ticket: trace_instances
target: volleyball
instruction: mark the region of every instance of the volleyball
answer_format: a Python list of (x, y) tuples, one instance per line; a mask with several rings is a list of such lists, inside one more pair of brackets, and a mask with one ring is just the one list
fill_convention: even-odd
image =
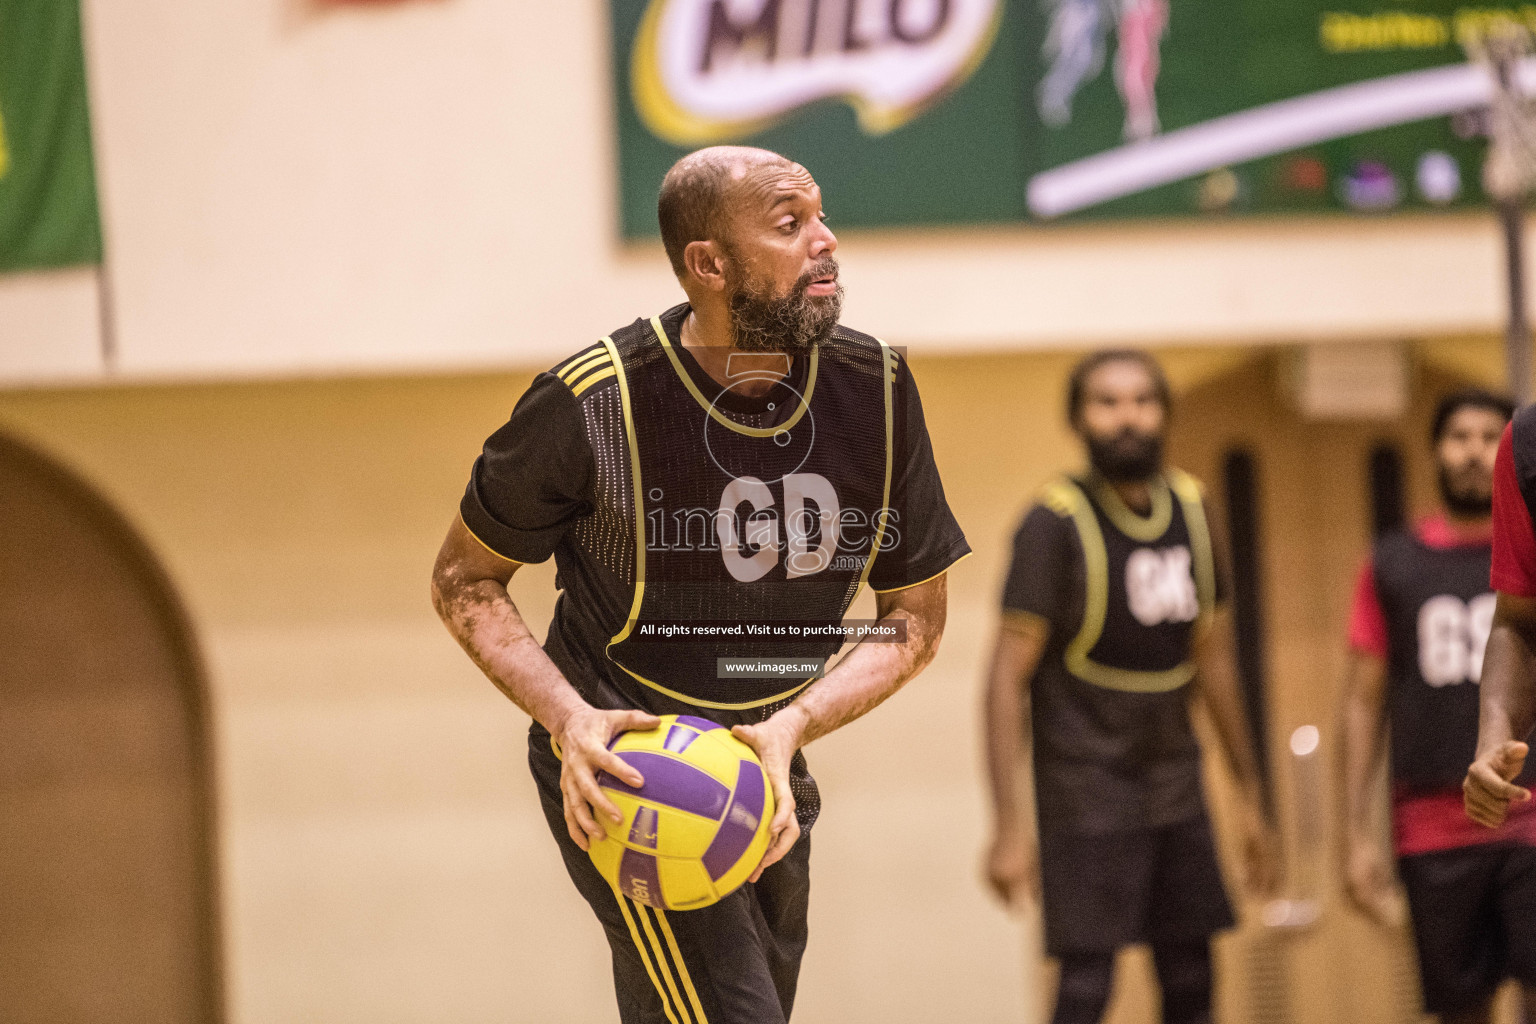
[(688, 910), (712, 905), (739, 887), (760, 864), (769, 844), (769, 826), (775, 803), (762, 766), (754, 751), (717, 723), (698, 717), (666, 715), (655, 729), (623, 732), (608, 747), (642, 774), (645, 784), (635, 789), (606, 772), (598, 772), (598, 783), (623, 814), (619, 823), (601, 815), (608, 838), (591, 844), (590, 857), (602, 876), (626, 897), (662, 910)]

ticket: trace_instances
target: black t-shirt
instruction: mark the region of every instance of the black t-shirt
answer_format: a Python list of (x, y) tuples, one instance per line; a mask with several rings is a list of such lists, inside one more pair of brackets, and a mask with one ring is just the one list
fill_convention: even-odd
[[(560, 595), (545, 647), (551, 657), (587, 700), (604, 707), (639, 707), (657, 713), (698, 713), (724, 724), (757, 722), (782, 705), (743, 709), (698, 708), (638, 684), (608, 658), (605, 650), (629, 614), (633, 586), (625, 559), (633, 560), (633, 536), (592, 521), (599, 508), (600, 458), (612, 459), (612, 452), (593, 450), (589, 426), (604, 416), (615, 384), (600, 347), (594, 347), (539, 375), (518, 402), (508, 422), (490, 436), (473, 470), (461, 504), (461, 516), (473, 535), (497, 554), (523, 563), (538, 563), (555, 554)], [(947, 504), (923, 418), (920, 396), (904, 359), (897, 358), (893, 380), (894, 424), (890, 506), (900, 539), (896, 557), (876, 557), (866, 582), (875, 591), (897, 590), (927, 581), (970, 551)], [(681, 346), (680, 328), (690, 309), (681, 304), (658, 318), (696, 389), (713, 400), (716, 408), (743, 427), (770, 428), (787, 421), (797, 409), (797, 396), (806, 391), (807, 357), (794, 358), (788, 378), (764, 395), (750, 398), (723, 390)], [(614, 572), (593, 572), (591, 559), (577, 557), (576, 544), (625, 546), (612, 561)], [(698, 445), (698, 434), (681, 437), (678, 444)]]
[[(1015, 534), (1013, 558), (1002, 596), (1003, 614), (1039, 618), (1049, 626), (1046, 646), (1031, 684), (1031, 716), (1039, 827), (1075, 833), (1100, 834), (1161, 827), (1188, 820), (1204, 813), (1199, 749), (1189, 716), (1187, 684), (1145, 693), (1087, 682), (1069, 667), (1071, 647), (1083, 628), (1088, 594), (1088, 564), (1080, 531), (1060, 501), (1043, 501), (1032, 506)], [(1112, 552), (1116, 522), (1142, 522), (1105, 487), (1081, 489)], [(1114, 602), (1128, 603), (1125, 587), (1109, 586), (1105, 639), (1095, 646), (1113, 648), (1115, 624), (1129, 621)], [(1225, 571), (1215, 545), (1208, 544), (1212, 580), (1211, 605), (1226, 599)], [(1143, 538), (1129, 543), (1156, 551), (1168, 541)], [(1193, 626), (1182, 614), (1172, 617)], [(1182, 656), (1190, 656), (1186, 639)]]

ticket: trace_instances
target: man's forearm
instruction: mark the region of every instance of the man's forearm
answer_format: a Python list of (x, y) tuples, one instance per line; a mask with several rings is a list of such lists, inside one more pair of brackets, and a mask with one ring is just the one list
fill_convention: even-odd
[(1197, 683), (1220, 739), (1228, 766), (1241, 789), (1252, 799), (1262, 805), (1262, 783), (1255, 743), (1244, 710), (1236, 668), (1235, 654), (1229, 631), (1223, 631), (1223, 626), (1213, 626), (1213, 635), (1207, 638), (1206, 646), (1198, 660)]
[(1247, 720), (1237, 669), (1235, 636), (1230, 611), (1219, 607), (1198, 629), (1194, 650), (1196, 690), (1203, 699), (1219, 738), (1228, 767), (1241, 788), (1255, 798), (1259, 797), (1262, 786), (1255, 741)]
[(1529, 624), (1514, 621), (1504, 615), (1502, 606), (1491, 630), (1486, 649), (1480, 687), (1481, 706), (1478, 751), (1479, 756), (1510, 740), (1524, 740), (1536, 722), (1536, 659), (1533, 655)]
[(827, 734), (860, 717), (884, 701), (920, 672), (932, 659), (938, 647), (939, 629), (924, 617), (903, 609), (883, 617), (881, 621), (906, 620), (907, 640), (903, 643), (861, 642), (824, 677), (805, 689), (785, 711), (802, 717), (801, 736), (802, 745)]
[(571, 712), (588, 706), (545, 653), (528, 628), (503, 585), (491, 580), (433, 586), (434, 604), (445, 625), (485, 675), (520, 708), (555, 735)]
[(1033, 769), (1029, 685), (1036, 672), (1049, 636), (1050, 624), (1041, 617), (1019, 612), (1005, 613), (996, 638), (986, 680), (984, 699), (984, 738), (996, 833), (1024, 832), (1028, 827), (1029, 787), (1025, 782)]
[[(1380, 754), (1384, 728), (1383, 711), (1379, 695), (1373, 701), (1371, 693), (1363, 691), (1359, 681), (1352, 679), (1345, 699), (1342, 720), (1342, 782), (1344, 798), (1344, 825), (1350, 838), (1369, 838), (1372, 831), (1372, 783)], [(1369, 671), (1368, 667), (1356, 666), (1354, 674)]]
[(1031, 751), (1030, 726), (1023, 683), (1009, 666), (994, 657), (994, 664), (988, 678), (985, 702), (985, 732), (987, 763), (994, 813), (995, 830), (999, 833), (1021, 831), (1026, 828), (1026, 804), (1021, 786), (1021, 774), (1030, 767)]
[(1213, 699), (1211, 690), (1206, 690), (1207, 702), (1223, 746), (1229, 768), (1241, 789), (1253, 799), (1262, 799), (1262, 780), (1252, 735), (1237, 699), (1234, 685), (1231, 692)]

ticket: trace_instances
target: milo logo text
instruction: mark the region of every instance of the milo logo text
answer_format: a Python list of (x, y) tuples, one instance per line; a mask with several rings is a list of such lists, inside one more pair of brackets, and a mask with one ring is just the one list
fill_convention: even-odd
[(966, 79), (990, 48), (1002, 9), (1002, 0), (651, 0), (637, 37), (631, 65), (632, 91), (639, 114), (653, 134), (681, 145), (728, 141), (749, 135), (801, 106), (832, 96), (851, 104), (865, 133), (883, 134), (901, 126)]

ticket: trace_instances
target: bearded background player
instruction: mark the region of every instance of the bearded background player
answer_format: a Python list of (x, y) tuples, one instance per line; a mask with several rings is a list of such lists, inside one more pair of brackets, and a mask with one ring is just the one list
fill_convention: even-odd
[[(1090, 472), (1049, 484), (1018, 530), (986, 692), (986, 738), (996, 825), (985, 868), (990, 885), (1006, 903), (1030, 894), (1042, 897), (1047, 951), (1062, 965), (1053, 1024), (1093, 1024), (1101, 1019), (1111, 994), (1116, 951), (1127, 944), (1150, 942), (1161, 991), (1163, 1020), (1172, 1024), (1201, 1024), (1211, 1019), (1213, 973), (1209, 938), (1233, 923), (1202, 793), (1200, 750), (1190, 723), (1191, 698), (1199, 694), (1209, 711), (1241, 793), (1244, 848), (1250, 884), (1262, 893), (1272, 889), (1277, 864), (1274, 832), (1263, 816), (1258, 769), (1240, 698), (1225, 589), (1196, 480), (1163, 464), (1162, 447), (1170, 406), (1170, 391), (1158, 365), (1142, 352), (1110, 351), (1089, 356), (1072, 372), (1068, 390), (1068, 419), (1087, 449)], [(1031, 828), (1017, 779), (1032, 759), (1038, 828)]]
[[(715, 146), (680, 159), (663, 181), (658, 206), (663, 243), (688, 301), (649, 320), (638, 320), (537, 377), (505, 425), (487, 440), (433, 571), (433, 601), (449, 629), (489, 678), (530, 716), (529, 764), (570, 877), (597, 915), (609, 939), (620, 1017), (628, 1024), (773, 1024), (789, 1017), (807, 934), (810, 829), (820, 800), (799, 748), (871, 710), (931, 661), (944, 628), (947, 568), (970, 550), (944, 499), (915, 386), (903, 358), (875, 339), (838, 325), (842, 292), (819, 189), (805, 168), (763, 150)], [(656, 911), (604, 883), (584, 851), (605, 836), (598, 816), (621, 819), (594, 779), (601, 769), (636, 787), (642, 776), (605, 748), (613, 736), (671, 713), (698, 715), (728, 726), (762, 758), (777, 804), (766, 858), (749, 883), (714, 906), (677, 913)], [(839, 621), (862, 585), (875, 589), (878, 617), (905, 623), (905, 643), (861, 643), (818, 680), (719, 678), (717, 657), (828, 657), (841, 645), (837, 639), (797, 644), (647, 641), (637, 625), (682, 621)], [(543, 561), (554, 553), (561, 592), (546, 642), (537, 643), (508, 594), (507, 584), (521, 564)]]
[(1345, 693), (1342, 736), (1344, 869), (1347, 892), (1360, 910), (1387, 926), (1400, 918), (1388, 863), (1374, 827), (1375, 770), (1389, 735), (1394, 848), (1414, 931), (1425, 1009), (1449, 1024), (1489, 1022), (1496, 989), (1509, 974), (1529, 984), (1536, 964), (1536, 878), (1536, 816), (1523, 811), (1492, 830), (1471, 823), (1464, 814), (1461, 783), (1476, 746), (1480, 677), (1496, 600), (1489, 583), (1492, 554), (1491, 511), (1495, 455), (1514, 406), (1505, 398), (1470, 388), (1446, 396), (1435, 410), (1431, 436), (1443, 509), (1408, 528), (1380, 537), (1357, 582), (1349, 630), (1351, 666)]

